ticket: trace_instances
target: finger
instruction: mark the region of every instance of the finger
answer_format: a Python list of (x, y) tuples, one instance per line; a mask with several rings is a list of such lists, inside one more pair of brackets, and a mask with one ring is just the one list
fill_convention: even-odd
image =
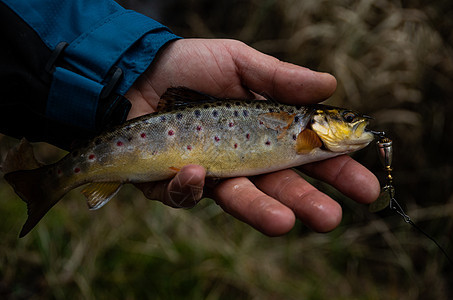
[(278, 200), (288, 207), (292, 209), (297, 217), (306, 225), (317, 232), (327, 232), (333, 230), (340, 223), (342, 215), (342, 210), (340, 205), (329, 197), (315, 188), (302, 178), (295, 172), (291, 170), (285, 170), (277, 172), (253, 177), (253, 181), (259, 189), (270, 196)]
[(346, 155), (342, 155), (334, 158), (301, 166), (301, 169), (308, 175), (326, 182), (330, 184), (345, 195), (360, 203), (370, 203), (374, 201), (378, 198), (380, 191), (380, 187), (379, 182), (375, 175), (350, 157)]
[(260, 94), (265, 92), (274, 98), (280, 101), (292, 104), (305, 104), (316, 103), (331, 96), (336, 88), (336, 80), (331, 74), (316, 72), (306, 68), (280, 61), (274, 57), (262, 53), (242, 43), (237, 42), (233, 42), (230, 46), (234, 61), (237, 66), (237, 71), (244, 85), (256, 92)]
[(169, 206), (177, 208), (184, 208), (193, 207), (201, 198), (203, 194), (204, 179), (206, 174), (205, 168), (197, 165), (187, 165), (180, 170), (172, 180), (139, 184), (135, 185), (140, 189), (141, 189), (146, 197), (153, 200), (158, 200)]
[(294, 213), (288, 208), (276, 200), (270, 197), (256, 188), (250, 180), (244, 177), (240, 177), (227, 180), (219, 184), (214, 191), (214, 197), (219, 205), (227, 212), (250, 225), (265, 234), (272, 236), (278, 236), (287, 233), (294, 226), (295, 220)]

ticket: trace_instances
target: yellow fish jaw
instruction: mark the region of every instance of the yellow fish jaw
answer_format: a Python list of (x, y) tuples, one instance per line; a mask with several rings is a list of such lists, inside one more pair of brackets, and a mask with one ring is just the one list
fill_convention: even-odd
[(340, 153), (346, 153), (356, 151), (361, 149), (368, 145), (375, 137), (372, 133), (365, 131), (368, 122), (366, 118), (347, 110), (333, 109), (326, 110), (318, 110), (316, 114), (312, 117), (311, 127), (318, 135), (327, 149), (333, 152)]

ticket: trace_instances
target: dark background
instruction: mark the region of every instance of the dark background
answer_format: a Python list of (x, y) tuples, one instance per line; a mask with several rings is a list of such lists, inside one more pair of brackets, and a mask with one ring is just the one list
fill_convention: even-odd
[[(25, 206), (4, 182), (0, 182), (1, 233), (3, 238), (0, 244), (0, 294), (12, 299), (34, 298), (79, 299), (119, 298), (124, 299), (148, 298), (225, 299), (406, 299), (451, 299), (453, 268), (433, 243), (389, 211), (371, 215), (365, 207), (345, 198), (329, 186), (312, 180), (318, 187), (339, 201), (343, 207), (344, 217), (341, 226), (329, 234), (315, 234), (299, 223), (290, 234), (279, 238), (268, 238), (222, 212), (211, 200), (205, 200), (192, 210), (175, 210), (147, 200), (133, 188), (127, 189), (102, 210), (88, 212), (81, 196), (76, 191), (60, 202), (28, 237), (18, 240), (17, 235), (25, 219)], [(290, 62), (334, 74), (338, 81), (338, 90), (327, 103), (351, 108), (375, 117), (371, 128), (387, 132), (394, 142), (394, 172), (396, 197), (416, 223), (435, 238), (453, 256), (452, 236), (453, 204), (453, 125), (451, 115), (453, 111), (453, 6), (450, 1), (324, 0), (186, 0), (148, 1), (128, 0), (119, 3), (155, 18), (182, 37), (228, 38), (239, 39), (264, 52)], [(383, 179), (383, 174), (373, 144), (353, 156)], [(37, 149), (43, 158), (54, 160), (63, 153), (47, 145), (37, 144)], [(2, 136), (0, 145), (2, 156), (16, 141)]]

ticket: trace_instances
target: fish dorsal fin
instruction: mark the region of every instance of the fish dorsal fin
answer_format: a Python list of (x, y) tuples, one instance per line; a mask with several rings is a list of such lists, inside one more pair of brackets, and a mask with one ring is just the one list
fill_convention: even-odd
[(259, 95), (263, 96), (265, 99), (271, 103), (278, 105), (282, 104), (281, 103), (274, 99), (270, 94), (266, 92), (261, 92), (263, 93), (259, 93)]
[(167, 111), (171, 110), (180, 106), (186, 106), (191, 104), (208, 103), (219, 101), (221, 99), (184, 87), (174, 87), (166, 89), (166, 91), (161, 97), (157, 110), (160, 111)]
[(95, 182), (97, 183), (92, 183), (88, 185), (82, 190), (82, 194), (84, 194), (87, 198), (87, 203), (90, 210), (95, 210), (100, 208), (105, 205), (108, 201), (114, 197), (120, 189), (123, 183), (111, 182)]
[(305, 129), (298, 134), (296, 141), (296, 150), (298, 154), (304, 154), (308, 153), (314, 149), (322, 146), (322, 142), (318, 136), (313, 130), (309, 129)]

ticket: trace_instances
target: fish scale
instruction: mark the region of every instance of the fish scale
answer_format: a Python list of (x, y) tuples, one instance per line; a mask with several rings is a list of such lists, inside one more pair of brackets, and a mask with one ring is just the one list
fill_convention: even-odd
[(14, 172), (6, 174), (5, 178), (28, 205), (29, 216), (21, 232), (21, 237), (31, 230), (50, 208), (71, 189), (89, 183), (83, 192), (91, 209), (97, 209), (109, 201), (125, 182), (137, 183), (171, 179), (184, 165), (195, 164), (205, 167), (208, 177), (230, 177), (256, 175), (275, 171), (344, 154), (363, 148), (373, 139), (373, 135), (365, 130), (367, 119), (349, 110), (322, 105), (300, 106), (285, 105), (274, 101), (220, 99), (184, 88), (171, 88), (163, 95), (157, 112), (131, 120), (95, 138), (84, 147), (72, 152), (55, 164), (32, 170)]

